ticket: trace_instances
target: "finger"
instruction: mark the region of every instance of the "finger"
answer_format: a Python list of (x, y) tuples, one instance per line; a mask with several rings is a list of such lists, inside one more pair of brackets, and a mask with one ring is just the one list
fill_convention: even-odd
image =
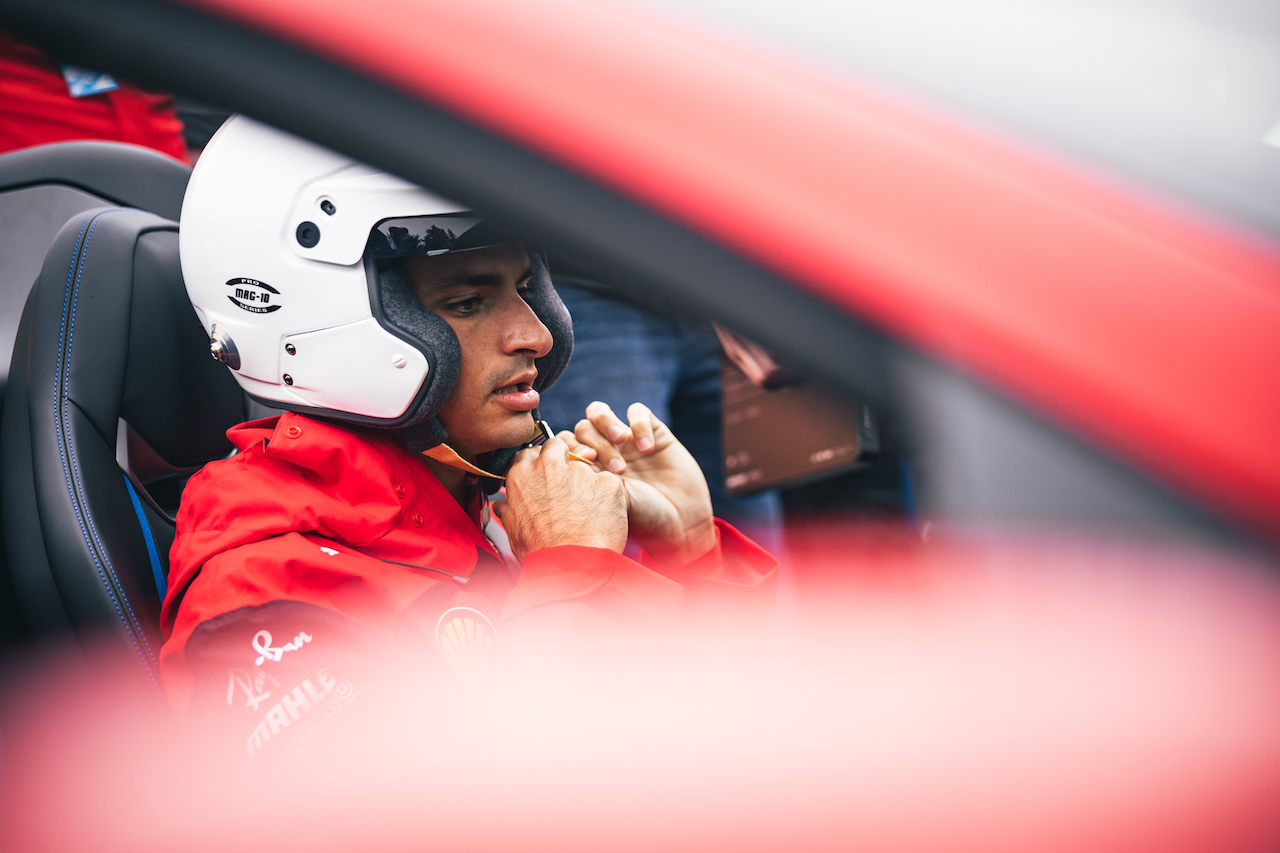
[(553, 436), (540, 446), (539, 460), (548, 465), (557, 465), (562, 466), (567, 464), (567, 456), (569, 448), (566, 442), (557, 436)]
[(623, 444), (632, 437), (630, 427), (619, 418), (608, 405), (600, 401), (594, 401), (586, 408), (586, 418), (593, 423), (600, 434), (606, 436), (610, 442), (616, 445)]
[(650, 409), (642, 403), (636, 402), (628, 407), (627, 414), (632, 434), (635, 438), (637, 449), (643, 453), (651, 452), (655, 448), (654, 431), (654, 423), (656, 419)]
[(596, 463), (614, 474), (620, 474), (626, 470), (626, 463), (619, 449), (600, 432), (592, 421), (584, 419), (575, 424), (574, 436), (583, 444), (593, 449), (596, 453)]
[(539, 456), (537, 452), (538, 448), (534, 448), (527, 448), (519, 450), (514, 456), (510, 468), (514, 468), (526, 466)]
[(490, 507), (492, 514), (502, 521), (504, 515), (507, 510), (508, 504), (506, 499), (501, 499), (491, 502)]
[(588, 445), (581, 443), (572, 432), (565, 430), (558, 433), (557, 437), (564, 440), (569, 449), (569, 457), (574, 460), (586, 462), (589, 464), (598, 457), (596, 450)]

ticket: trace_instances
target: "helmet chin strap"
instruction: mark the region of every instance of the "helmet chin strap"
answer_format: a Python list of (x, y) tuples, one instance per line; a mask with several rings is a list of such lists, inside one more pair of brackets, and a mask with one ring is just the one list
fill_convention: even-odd
[[(442, 442), (430, 448), (420, 451), (421, 455), (448, 466), (470, 473), (504, 482), (506, 476), (488, 472), (463, 458), (447, 444)], [(535, 423), (535, 429), (532, 438), (513, 450), (513, 452), (540, 445), (552, 436), (552, 431), (547, 421), (539, 419)]]
[(473, 474), (498, 480), (505, 480), (504, 476), (491, 473), (462, 458), (456, 451), (447, 444), (441, 443), (420, 452), (422, 456), (463, 471)]

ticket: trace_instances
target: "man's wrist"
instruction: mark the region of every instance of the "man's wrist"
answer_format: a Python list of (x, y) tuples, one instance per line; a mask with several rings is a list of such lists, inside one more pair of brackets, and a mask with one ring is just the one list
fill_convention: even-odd
[(675, 542), (659, 542), (647, 547), (651, 554), (663, 563), (673, 568), (677, 568), (695, 561), (704, 556), (718, 545), (718, 536), (714, 517), (709, 517), (706, 521), (682, 530), (682, 534)]
[(718, 538), (714, 517), (708, 519), (705, 524), (700, 526), (697, 536), (688, 546), (686, 563), (700, 558), (717, 546)]

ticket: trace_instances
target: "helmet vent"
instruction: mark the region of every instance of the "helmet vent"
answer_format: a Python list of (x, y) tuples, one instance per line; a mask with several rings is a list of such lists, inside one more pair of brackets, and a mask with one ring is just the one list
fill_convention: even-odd
[(296, 238), (298, 243), (304, 248), (312, 248), (317, 245), (320, 239), (320, 231), (318, 227), (315, 223), (309, 221), (305, 221), (298, 225), (296, 232)]

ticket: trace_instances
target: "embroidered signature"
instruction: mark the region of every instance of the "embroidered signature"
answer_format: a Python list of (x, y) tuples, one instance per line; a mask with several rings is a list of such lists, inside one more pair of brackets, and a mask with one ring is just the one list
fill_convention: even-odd
[(229, 669), (229, 678), (227, 694), (227, 704), (232, 706), (237, 687), (246, 695), (245, 707), (257, 711), (259, 704), (271, 696), (271, 691), (266, 689), (269, 683), (279, 688), (279, 682), (264, 671), (257, 671), (250, 673), (237, 668)]
[(267, 659), (279, 662), (285, 652), (297, 650), (314, 638), (306, 632), (299, 632), (293, 640), (277, 647), (271, 645), (273, 638), (271, 633), (266, 630), (261, 630), (254, 635), (252, 642), (253, 648), (259, 655), (255, 661), (255, 666), (261, 666)]

